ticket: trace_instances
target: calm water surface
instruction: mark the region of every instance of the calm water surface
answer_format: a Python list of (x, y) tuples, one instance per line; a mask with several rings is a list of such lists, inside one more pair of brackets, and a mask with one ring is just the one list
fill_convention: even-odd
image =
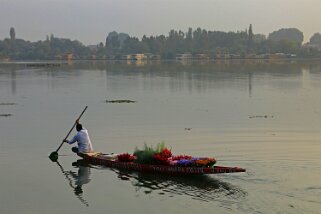
[[(112, 63), (89, 63), (64, 64), (58, 67), (29, 67), (24, 63), (0, 64), (0, 213), (139, 213), (290, 213), (320, 213), (321, 202), (321, 62), (282, 62), (274, 63), (250, 62), (190, 64), (170, 63), (136, 64)], [(64, 145), (59, 152), (59, 163), (52, 163), (47, 155), (56, 150), (78, 116), (86, 105), (90, 106), (81, 121), (89, 131), (95, 150), (114, 153), (133, 152), (136, 146), (141, 147), (146, 143), (152, 146), (164, 141), (174, 154), (189, 154), (195, 156), (212, 156), (217, 158), (218, 165), (239, 166), (247, 169), (246, 173), (192, 177), (175, 177), (125, 172), (81, 163), (70, 150), (70, 146)], [(136, 103), (122, 104), (106, 103), (106, 100), (125, 99), (138, 101)]]

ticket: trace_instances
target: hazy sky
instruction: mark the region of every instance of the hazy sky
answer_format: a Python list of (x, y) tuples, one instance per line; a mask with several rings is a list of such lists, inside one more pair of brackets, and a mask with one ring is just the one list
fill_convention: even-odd
[(262, 33), (266, 35), (275, 30), (286, 27), (295, 27), (303, 31), (306, 42), (314, 32), (321, 32), (321, 0), (0, 0), (0, 40), (9, 37), (9, 27), (15, 27), (16, 37), (32, 41), (43, 40), (52, 33), (58, 37), (76, 39), (87, 45), (104, 42), (108, 32), (114, 31), (127, 33), (140, 38), (144, 35), (167, 35), (171, 29), (187, 31), (189, 27), (195, 28), (200, 27), (209, 30), (234, 31), (246, 29), (252, 23), (254, 33)]

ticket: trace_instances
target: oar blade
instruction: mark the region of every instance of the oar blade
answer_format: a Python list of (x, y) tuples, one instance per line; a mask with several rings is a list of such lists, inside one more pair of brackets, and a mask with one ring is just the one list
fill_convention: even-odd
[(49, 155), (49, 159), (54, 162), (57, 162), (58, 158), (58, 152), (53, 152)]

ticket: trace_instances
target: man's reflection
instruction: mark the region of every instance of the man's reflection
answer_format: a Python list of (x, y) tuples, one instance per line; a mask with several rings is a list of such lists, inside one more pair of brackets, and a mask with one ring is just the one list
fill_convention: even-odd
[(90, 181), (91, 168), (89, 167), (87, 163), (82, 160), (78, 160), (77, 162), (73, 162), (72, 165), (77, 168), (78, 168), (78, 173), (73, 172), (71, 171), (69, 172), (72, 177), (74, 181), (74, 193), (77, 195), (79, 195), (83, 193), (82, 186), (89, 183)]
[(77, 162), (73, 162), (72, 165), (77, 168), (78, 168), (78, 172), (77, 173), (70, 171), (65, 171), (62, 166), (57, 160), (56, 164), (60, 167), (61, 171), (65, 176), (69, 183), (69, 185), (73, 190), (73, 191), (76, 196), (84, 205), (89, 206), (88, 202), (83, 198), (83, 191), (82, 186), (90, 182), (90, 166), (82, 160), (78, 160)]

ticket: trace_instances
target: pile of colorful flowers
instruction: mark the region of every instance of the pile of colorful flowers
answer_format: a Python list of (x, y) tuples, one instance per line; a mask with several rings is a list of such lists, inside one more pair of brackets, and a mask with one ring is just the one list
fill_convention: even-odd
[(136, 148), (133, 156), (127, 153), (121, 154), (117, 156), (119, 161), (124, 162), (134, 162), (142, 164), (168, 165), (174, 166), (185, 167), (189, 166), (190, 167), (213, 167), (217, 161), (213, 158), (203, 157), (194, 157), (187, 155), (183, 155), (173, 156), (171, 150), (166, 147), (164, 143), (159, 143), (155, 148), (145, 145), (144, 149), (140, 150), (141, 149)]
[(211, 167), (215, 165), (216, 161), (214, 158), (202, 157), (194, 157), (185, 155), (182, 155), (178, 156), (174, 156), (170, 162), (170, 165), (175, 166), (180, 166), (187, 167), (185, 166), (202, 167)]

